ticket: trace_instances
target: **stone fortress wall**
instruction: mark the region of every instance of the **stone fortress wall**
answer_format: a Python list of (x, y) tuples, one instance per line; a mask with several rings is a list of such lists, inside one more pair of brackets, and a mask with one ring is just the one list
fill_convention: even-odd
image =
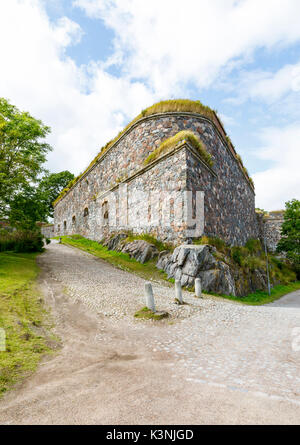
[[(255, 211), (255, 194), (252, 186), (230, 147), (227, 143), (224, 130), (206, 117), (190, 112), (166, 112), (144, 117), (134, 123), (72, 187), (55, 205), (54, 220), (56, 235), (71, 234), (80, 234), (91, 239), (100, 240), (108, 234), (124, 229), (152, 234), (163, 241), (177, 243), (186, 239), (186, 229), (199, 225), (199, 230), (194, 232), (197, 235), (217, 236), (232, 244), (244, 244), (248, 238), (258, 238), (259, 232)], [(143, 162), (163, 141), (183, 130), (190, 130), (199, 137), (214, 160), (213, 166), (209, 167), (190, 144), (185, 142), (146, 166)], [(190, 222), (189, 209), (191, 204), (194, 221)], [(200, 214), (196, 203), (200, 195)]]
[(263, 222), (262, 231), (261, 235), (262, 239), (266, 238), (266, 244), (269, 251), (275, 252), (278, 243), (281, 237), (281, 227), (284, 220), (284, 210), (280, 210), (278, 211), (269, 212), (269, 213), (263, 217)]

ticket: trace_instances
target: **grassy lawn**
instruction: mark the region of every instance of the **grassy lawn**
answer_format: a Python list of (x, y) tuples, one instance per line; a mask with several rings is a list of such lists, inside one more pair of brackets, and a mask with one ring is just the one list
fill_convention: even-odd
[(10, 252), (4, 252), (0, 254), (0, 328), (4, 329), (6, 338), (6, 350), (0, 352), (0, 396), (22, 377), (35, 370), (35, 369), (43, 353), (50, 352), (44, 333), (45, 331), (43, 326), (46, 319), (46, 313), (43, 307), (43, 302), (35, 286), (35, 282), (38, 272), (38, 268), (36, 264), (36, 258), (37, 254), (29, 253), (18, 254)]
[[(69, 236), (61, 236), (62, 243), (68, 245), (73, 246), (90, 253), (104, 260), (121, 269), (138, 275), (145, 279), (159, 282), (163, 281), (171, 286), (175, 279), (167, 279), (167, 274), (164, 272), (157, 269), (155, 265), (156, 261), (150, 261), (144, 264), (140, 263), (126, 254), (107, 249), (107, 248), (95, 241), (89, 240), (79, 235), (73, 235)], [(270, 297), (267, 291), (258, 291), (243, 297), (236, 297), (228, 295), (221, 295), (211, 294), (217, 297), (224, 298), (249, 305), (261, 305), (269, 303), (279, 298), (284, 295), (294, 291), (300, 289), (300, 281), (296, 281), (285, 285), (278, 285), (272, 288)], [(139, 239), (143, 239), (145, 238), (132, 237), (132, 239), (129, 236), (128, 240)], [(194, 289), (186, 289), (192, 291)]]
[(149, 261), (143, 264), (140, 263), (133, 258), (132, 258), (127, 254), (120, 252), (109, 250), (104, 246), (95, 241), (92, 241), (78, 235), (73, 235), (69, 236), (61, 236), (62, 243), (68, 245), (75, 247), (90, 253), (98, 257), (123, 270), (136, 274), (144, 279), (161, 282), (165, 280), (167, 284), (175, 280), (167, 280), (167, 274), (164, 272), (157, 269), (155, 265), (156, 261)]

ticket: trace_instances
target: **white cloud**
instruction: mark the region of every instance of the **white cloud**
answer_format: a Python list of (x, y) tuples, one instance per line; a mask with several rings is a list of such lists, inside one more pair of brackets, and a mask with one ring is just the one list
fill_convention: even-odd
[(257, 156), (261, 159), (272, 162), (271, 167), (266, 170), (253, 175), (257, 193), (256, 202), (257, 207), (263, 208), (267, 210), (283, 209), (286, 201), (295, 198), (300, 200), (300, 176), (299, 172), (300, 158), (300, 123), (287, 126), (283, 128), (265, 128), (260, 135), (262, 143), (261, 149), (257, 152)]
[[(87, 66), (77, 66), (74, 60), (66, 56), (66, 49), (80, 41), (84, 33), (78, 24), (66, 17), (62, 17), (55, 23), (51, 22), (44, 9), (45, 0), (10, 0), (1, 5), (0, 24), (1, 53), (0, 86), (0, 95), (8, 98), (21, 109), (25, 109), (51, 126), (53, 131), (49, 142), (56, 148), (49, 156), (49, 167), (54, 171), (68, 169), (77, 173), (83, 170), (102, 145), (115, 135), (124, 125), (142, 109), (159, 99), (167, 97), (183, 97), (192, 85), (194, 90), (212, 85), (220, 77), (229, 75), (233, 68), (241, 68), (257, 48), (285, 47), (300, 40), (300, 2), (296, 0), (214, 0), (188, 0), (184, 2), (177, 0), (152, 1), (130, 0), (78, 0), (73, 3), (84, 9), (90, 16), (99, 18), (115, 32), (114, 51), (107, 60), (96, 60)], [(278, 187), (278, 196), (290, 196), (289, 185), (293, 179), (286, 173), (290, 167), (288, 160), (282, 165), (277, 162), (278, 152), (267, 155), (276, 162), (269, 183), (278, 169), (284, 168), (284, 187), (275, 184), (269, 195)], [(269, 94), (276, 98), (286, 87), (288, 74), (283, 70), (274, 81), (270, 74), (259, 80), (273, 82), (268, 84)], [(256, 174), (258, 199), (265, 200), (267, 193), (261, 185), (268, 172)], [(117, 77), (110, 75), (106, 69), (113, 64), (119, 65), (122, 75)], [(266, 148), (275, 142), (265, 132)], [(267, 85), (257, 86), (256, 96), (263, 93)], [(224, 114), (224, 120), (233, 125), (233, 120)], [(55, 4), (60, 8), (60, 3), (55, 0), (50, 1)]]
[(276, 45), (285, 46), (300, 39), (299, 19), (300, 15), (300, 2), (296, 0), (214, 0), (188, 0), (184, 2), (180, 0), (153, 0), (149, 2), (137, 0), (76, 0), (72, 3), (82, 8), (91, 17), (101, 18), (107, 26), (113, 29), (116, 35), (115, 44), (116, 53), (126, 55), (126, 63), (122, 69), (132, 78), (142, 78), (152, 88), (163, 97), (180, 92), (185, 83), (191, 82), (200, 87), (210, 86), (218, 76), (228, 69), (229, 61), (234, 66), (238, 59), (242, 60), (250, 56), (255, 49), (262, 47), (270, 49)]
[(260, 100), (269, 104), (275, 104), (279, 101), (288, 96), (290, 101), (295, 100), (299, 102), (300, 84), (300, 62), (295, 64), (287, 64), (275, 72), (271, 72), (259, 70), (251, 71), (244, 71), (240, 73), (240, 78), (236, 85), (231, 84), (228, 82), (222, 85), (230, 91), (237, 93), (237, 96), (226, 100), (230, 102), (234, 104), (240, 104), (248, 99), (255, 100)]
[(86, 67), (79, 67), (65, 55), (66, 47), (79, 41), (82, 35), (80, 25), (63, 16), (56, 24), (51, 23), (40, 1), (36, 0), (11, 0), (1, 9), (0, 20), (1, 56), (2, 62), (0, 73), (1, 96), (9, 98), (12, 103), (36, 116), (52, 127), (52, 133), (48, 140), (55, 149), (49, 156), (49, 168), (56, 171), (68, 169), (77, 173), (83, 170), (100, 148), (122, 128), (130, 116), (138, 114), (146, 103), (151, 103), (154, 97), (142, 83), (130, 82), (124, 78), (117, 79), (105, 72), (100, 63), (94, 63)]

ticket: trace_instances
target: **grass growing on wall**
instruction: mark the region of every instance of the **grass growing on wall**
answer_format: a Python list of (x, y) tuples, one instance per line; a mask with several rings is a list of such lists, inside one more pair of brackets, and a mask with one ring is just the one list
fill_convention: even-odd
[(50, 348), (48, 348), (45, 337), (41, 333), (41, 327), (46, 318), (46, 313), (43, 307), (40, 295), (35, 285), (35, 280), (38, 273), (38, 268), (36, 264), (36, 253), (25, 253), (19, 254), (10, 252), (0, 253), (0, 328), (4, 329), (6, 336), (6, 351), (0, 351), (0, 396), (22, 377), (30, 372), (35, 370), (42, 355), (46, 352), (50, 352)]
[(149, 234), (145, 233), (141, 234), (135, 234), (131, 232), (128, 232), (128, 235), (124, 242), (131, 242), (137, 240), (142, 240), (154, 245), (160, 252), (166, 250), (174, 251), (174, 247), (173, 245), (164, 243), (153, 236)]
[(158, 158), (163, 154), (169, 152), (181, 142), (185, 142), (186, 141), (190, 143), (197, 151), (202, 159), (211, 167), (213, 166), (213, 162), (212, 157), (207, 151), (203, 144), (200, 140), (194, 133), (190, 131), (185, 130), (179, 132), (174, 136), (167, 139), (161, 143), (159, 147), (154, 150), (146, 159), (144, 162), (145, 166), (152, 162)]
[[(194, 101), (187, 99), (176, 99), (170, 100), (161, 101), (145, 109), (128, 124), (115, 138), (111, 140), (104, 146), (103, 146), (98, 154), (81, 174), (72, 180), (52, 204), (56, 205), (59, 201), (70, 189), (108, 150), (131, 126), (136, 122), (142, 118), (145, 117), (160, 113), (175, 112), (190, 112), (199, 114), (208, 118), (214, 122), (219, 127), (220, 119), (216, 116), (216, 111), (207, 106), (203, 105), (200, 101)], [(230, 138), (226, 138), (227, 143), (232, 149), (233, 153), (236, 153)], [(249, 181), (253, 184), (253, 180)]]

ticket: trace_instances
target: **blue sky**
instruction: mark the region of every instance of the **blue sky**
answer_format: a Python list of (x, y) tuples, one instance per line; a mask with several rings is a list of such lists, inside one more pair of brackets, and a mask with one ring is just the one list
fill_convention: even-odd
[(120, 0), (6, 0), (1, 4), (0, 25), (1, 41), (5, 41), (3, 64), (0, 71), (1, 96), (7, 97), (20, 108), (28, 110), (51, 126), (52, 132), (49, 141), (55, 150), (49, 155), (48, 168), (54, 171), (68, 169), (76, 174), (80, 173), (104, 144), (123, 128), (142, 109), (161, 99), (182, 97), (199, 100), (217, 110), (231, 138), (255, 182), (257, 206), (270, 210), (283, 208), (285, 201), (300, 197), (300, 106), (300, 2), (296, 0), (189, 0), (183, 2), (176, 0)]

